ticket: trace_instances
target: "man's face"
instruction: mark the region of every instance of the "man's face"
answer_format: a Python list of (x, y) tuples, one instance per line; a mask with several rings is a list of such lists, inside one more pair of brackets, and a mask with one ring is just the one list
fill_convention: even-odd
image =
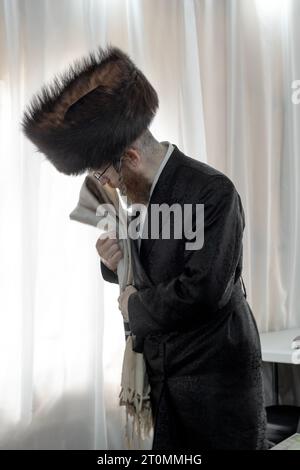
[(126, 196), (131, 204), (134, 203), (146, 204), (148, 202), (151, 186), (149, 182), (144, 176), (141, 165), (133, 166), (129, 156), (125, 158), (123, 156), (120, 164), (117, 169), (112, 165), (110, 165), (101, 177), (100, 183), (104, 185), (107, 184), (112, 188), (118, 188), (123, 196)]
[(133, 170), (131, 166), (128, 166), (126, 160), (122, 166), (121, 172), (121, 178), (120, 180), (123, 186), (125, 192), (123, 193), (120, 187), (121, 194), (126, 195), (130, 202), (130, 203), (147, 204), (149, 199), (151, 185), (148, 180), (144, 175), (142, 171)]

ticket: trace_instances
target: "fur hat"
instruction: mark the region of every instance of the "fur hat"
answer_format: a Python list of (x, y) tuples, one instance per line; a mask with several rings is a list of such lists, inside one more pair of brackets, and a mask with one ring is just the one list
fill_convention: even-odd
[(151, 123), (159, 104), (157, 93), (143, 74), (123, 51), (110, 45), (104, 50), (99, 47), (96, 54), (90, 52), (88, 56), (74, 62), (64, 74), (55, 76), (52, 84), (42, 87), (41, 91), (35, 95), (25, 111), (21, 125), (24, 133), (58, 170), (69, 175), (77, 175), (89, 170), (95, 170), (119, 159), (126, 149)]

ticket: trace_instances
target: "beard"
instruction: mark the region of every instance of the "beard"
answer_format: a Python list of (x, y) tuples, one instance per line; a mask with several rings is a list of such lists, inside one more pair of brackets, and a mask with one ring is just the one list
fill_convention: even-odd
[(120, 185), (119, 188), (122, 196), (126, 196), (131, 204), (147, 204), (149, 200), (150, 192), (151, 188), (151, 184), (146, 177), (141, 174), (136, 174), (129, 170), (124, 166), (122, 170), (122, 175), (119, 181)]

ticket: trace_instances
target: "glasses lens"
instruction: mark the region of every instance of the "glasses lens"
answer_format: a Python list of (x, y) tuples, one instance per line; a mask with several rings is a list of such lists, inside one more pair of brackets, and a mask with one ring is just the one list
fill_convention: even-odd
[(101, 180), (101, 179), (104, 175), (105, 173), (111, 165), (112, 164), (109, 164), (102, 173), (96, 172), (94, 172), (94, 177), (95, 175), (96, 179)]

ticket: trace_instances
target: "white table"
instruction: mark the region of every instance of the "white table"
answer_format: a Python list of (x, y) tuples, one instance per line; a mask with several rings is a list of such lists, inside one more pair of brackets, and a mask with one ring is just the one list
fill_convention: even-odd
[(273, 388), (275, 403), (277, 405), (279, 404), (278, 381), (278, 363), (300, 364), (300, 349), (292, 349), (292, 342), (295, 337), (300, 336), (300, 328), (264, 333), (260, 333), (260, 337), (262, 353), (262, 361), (273, 363)]
[(296, 364), (300, 364), (300, 349), (291, 349), (292, 342), (295, 337), (300, 336), (300, 328), (298, 329), (290, 329), (266, 333), (261, 333), (260, 336), (262, 352), (262, 359), (266, 362), (283, 363)]

